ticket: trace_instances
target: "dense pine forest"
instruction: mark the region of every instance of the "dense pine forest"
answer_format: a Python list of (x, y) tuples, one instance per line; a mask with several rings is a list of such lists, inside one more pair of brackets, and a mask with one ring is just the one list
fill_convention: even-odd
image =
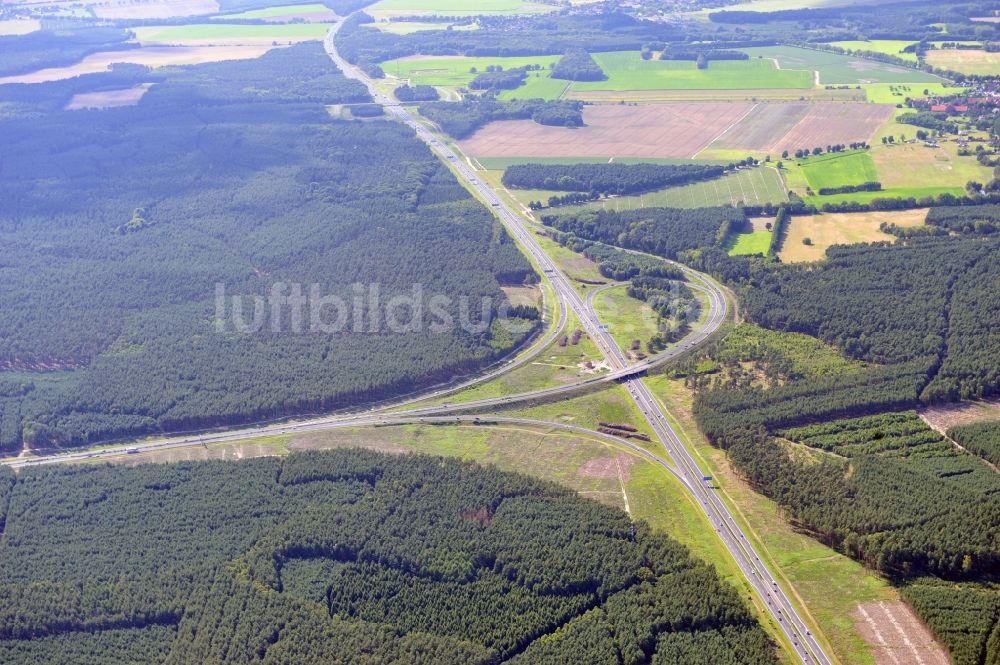
[(623, 212), (607, 211), (588, 211), (542, 216), (542, 222), (558, 231), (571, 234), (580, 238), (642, 251), (675, 260), (681, 252), (715, 246), (734, 230), (745, 226), (746, 218), (741, 210), (725, 207), (689, 210), (666, 208), (650, 208)]
[(350, 450), (241, 461), (167, 465), (59, 467), (0, 473), (5, 534), (0, 546), (0, 660), (10, 664), (48, 662), (145, 663), (485, 663), (616, 663), (671, 662), (697, 648), (712, 657), (687, 661), (761, 665), (775, 663), (774, 649), (734, 588), (720, 580), (712, 568), (692, 559), (684, 547), (614, 508), (579, 498), (557, 485), (449, 459)]
[[(367, 101), (364, 87), (341, 76), (317, 43), (273, 51), (253, 62), (227, 62), (166, 71), (137, 106), (96, 112), (57, 110), (84, 84), (103, 85), (100, 74), (72, 84), (41, 84), (34, 107), (13, 85), (2, 91), (19, 110), (0, 119), (0, 200), (0, 242), (5, 248), (0, 271), (0, 449), (77, 445), (118, 435), (206, 427), (330, 409), (402, 393), (478, 369), (509, 349), (494, 340), (490, 321), (507, 301), (499, 286), (536, 279), (528, 263), (489, 212), (473, 200), (406, 127), (386, 122), (348, 122), (331, 119), (323, 103)], [(366, 296), (337, 332), (316, 332), (308, 313), (297, 329), (291, 308), (264, 308), (257, 333), (238, 333), (234, 321), (219, 329), (216, 284), (225, 290), (225, 313), (232, 310), (231, 295), (248, 295), (245, 322), (257, 318), (252, 296), (267, 297), (276, 283), (295, 283), (352, 304), (362, 283)], [(422, 289), (422, 301), (441, 295), (448, 301), (441, 315), (423, 307), (412, 329), (390, 331), (381, 320), (383, 312), (369, 297), (371, 284), (378, 284), (380, 303)], [(445, 316), (456, 324), (432, 335), (425, 328)]]

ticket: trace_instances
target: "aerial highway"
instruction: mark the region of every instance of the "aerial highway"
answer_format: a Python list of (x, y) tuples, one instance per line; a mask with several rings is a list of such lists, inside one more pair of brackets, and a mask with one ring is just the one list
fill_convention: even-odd
[[(798, 613), (785, 592), (769, 572), (726, 506), (703, 479), (703, 472), (671, 426), (661, 405), (640, 377), (628, 372), (629, 365), (622, 351), (599, 320), (592, 307), (583, 300), (565, 275), (541, 247), (522, 217), (503, 202), (488, 184), (482, 181), (473, 169), (404, 107), (386, 95), (358, 68), (345, 61), (335, 49), (335, 35), (341, 24), (334, 27), (325, 40), (325, 47), (332, 60), (347, 76), (365, 84), (375, 101), (383, 106), (388, 114), (406, 124), (476, 192), (492, 208), (508, 230), (541, 268), (560, 298), (568, 304), (615, 372), (622, 372), (621, 381), (666, 449), (685, 482), (709, 517), (736, 564), (776, 621), (802, 662), (828, 665), (832, 662)], [(700, 282), (710, 290), (710, 297), (721, 299), (723, 307), (712, 307), (713, 314), (725, 316), (726, 302), (719, 288), (703, 277)], [(701, 340), (686, 339), (676, 346), (682, 351)], [(710, 325), (700, 329), (699, 334), (708, 336)]]
[[(325, 41), (328, 54), (347, 76), (365, 83), (375, 100), (386, 108), (386, 113), (409, 126), (456, 174), (488, 204), (548, 279), (554, 291), (559, 318), (547, 336), (527, 354), (465, 382), (404, 399), (377, 410), (329, 415), (311, 419), (210, 433), (183, 435), (121, 446), (10, 460), (5, 463), (16, 468), (65, 462), (84, 461), (182, 447), (230, 442), (255, 437), (354, 427), (448, 422), (473, 423), (533, 424), (570, 430), (611, 440), (649, 458), (675, 476), (691, 492), (708, 517), (737, 565), (802, 662), (826, 665), (832, 662), (750, 543), (725, 504), (704, 479), (703, 472), (671, 426), (663, 408), (641, 378), (647, 369), (685, 354), (711, 337), (727, 319), (728, 301), (719, 286), (705, 276), (681, 264), (674, 264), (686, 274), (690, 285), (708, 295), (707, 317), (687, 337), (662, 353), (631, 365), (594, 310), (592, 290), (585, 300), (539, 244), (527, 220), (504, 203), (487, 183), (460, 157), (406, 109), (382, 93), (361, 71), (341, 59), (332, 42), (336, 26)], [(658, 456), (626, 440), (575, 426), (507, 417), (458, 415), (466, 411), (502, 407), (521, 401), (547, 398), (613, 380), (622, 383), (665, 448), (666, 457)], [(389, 412), (385, 410), (452, 393), (458, 389), (483, 382), (530, 360), (563, 330), (570, 307), (612, 370), (577, 382), (516, 395), (450, 404), (423, 406)]]

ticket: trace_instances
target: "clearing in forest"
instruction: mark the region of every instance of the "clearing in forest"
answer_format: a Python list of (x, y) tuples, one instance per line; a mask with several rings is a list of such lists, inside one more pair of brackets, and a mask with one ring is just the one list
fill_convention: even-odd
[(830, 213), (808, 216), (795, 216), (791, 218), (778, 256), (783, 262), (790, 263), (823, 260), (827, 247), (836, 244), (851, 244), (881, 241), (893, 241), (895, 237), (880, 230), (880, 223), (885, 222), (901, 227), (923, 226), (927, 213), (927, 208), (901, 211), (883, 211), (856, 213)]

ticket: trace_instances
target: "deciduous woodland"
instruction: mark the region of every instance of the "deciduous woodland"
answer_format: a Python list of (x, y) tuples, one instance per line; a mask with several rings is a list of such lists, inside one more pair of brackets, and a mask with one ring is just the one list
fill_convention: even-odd
[[(16, 100), (20, 112), (0, 119), (0, 242), (4, 247), (0, 274), (0, 448), (70, 446), (120, 435), (221, 425), (329, 409), (402, 393), (483, 367), (521, 340), (494, 336), (490, 325), (459, 326), (463, 301), (472, 324), (493, 316), (506, 301), (500, 287), (537, 278), (504, 230), (404, 126), (389, 122), (348, 122), (331, 119), (323, 103), (367, 101), (367, 91), (338, 72), (317, 43), (273, 51), (255, 62), (227, 62), (175, 70), (146, 94), (138, 106), (97, 112), (55, 110)], [(430, 335), (425, 326), (438, 319), (424, 306), (413, 329), (395, 333), (378, 321), (369, 296), (339, 332), (293, 331), (290, 310), (268, 311), (259, 334), (217, 333), (215, 291), (218, 283), (231, 295), (266, 296), (278, 282), (319, 285), (322, 294), (355, 301), (354, 283), (378, 285), (382, 306), (395, 295), (444, 296), (454, 325)], [(35, 94), (42, 100), (65, 94), (71, 86), (56, 83)], [(15, 85), (10, 99), (22, 100)]]
[(483, 663), (515, 662), (670, 663), (697, 648), (717, 664), (775, 664), (774, 648), (734, 588), (720, 580), (712, 568), (691, 558), (683, 546), (617, 510), (579, 497), (557, 485), (453, 460), (418, 456), (389, 456), (355, 450), (231, 462), (209, 462), (168, 465), (63, 467), (0, 473), (5, 534), (0, 547), (0, 660), (10, 664), (47, 662), (154, 663)]

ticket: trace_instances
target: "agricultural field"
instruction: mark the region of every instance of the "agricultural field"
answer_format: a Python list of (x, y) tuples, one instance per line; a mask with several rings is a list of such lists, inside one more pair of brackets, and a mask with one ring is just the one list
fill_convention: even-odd
[(849, 185), (857, 185), (865, 183), (878, 181), (878, 174), (871, 156), (867, 151), (849, 151), (840, 153), (831, 153), (817, 156), (797, 162), (810, 188), (817, 192), (823, 188), (833, 188)]
[(956, 49), (934, 49), (927, 52), (926, 61), (935, 67), (951, 70), (973, 75), (1000, 75), (1000, 53), (978, 50)]
[(288, 43), (323, 39), (329, 30), (330, 25), (322, 23), (297, 23), (291, 24), (250, 25), (222, 24), (196, 24), (179, 26), (145, 27), (135, 29), (137, 41), (145, 45), (169, 45), (192, 46), (223, 45), (271, 45), (276, 42)]
[(908, 83), (941, 82), (940, 78), (915, 69), (887, 63), (823, 51), (786, 46), (773, 46), (769, 47), (756, 47), (741, 49), (752, 57), (776, 61), (780, 69), (816, 71), (818, 78), (817, 84), (823, 85), (875, 83)]
[(116, 20), (135, 20), (171, 18), (215, 14), (220, 10), (217, 0), (152, 0), (135, 2), (134, 0), (111, 0), (90, 5), (90, 9), (98, 18)]
[[(459, 87), (467, 86), (477, 74), (471, 71), (484, 72), (488, 66), (500, 66), (506, 69), (535, 65), (543, 67), (543, 71), (530, 73), (530, 75), (539, 74), (543, 76), (529, 78), (529, 86), (534, 78), (551, 81), (548, 77), (548, 67), (559, 60), (559, 56), (493, 57), (473, 57), (447, 56), (427, 57), (417, 56), (385, 61), (379, 64), (387, 75), (408, 80), (411, 85), (425, 85)], [(552, 82), (562, 84), (564, 89), (567, 82)], [(504, 92), (521, 92), (520, 90)]]
[(433, 15), (446, 16), (510, 15), (548, 13), (554, 10), (555, 6), (517, 0), (381, 0), (365, 10), (376, 20), (402, 16), (429, 16)]
[(824, 147), (833, 143), (870, 142), (879, 129), (892, 115), (893, 109), (887, 106), (862, 103), (814, 103), (793, 102), (789, 103), (756, 103), (750, 112), (718, 137), (711, 145), (712, 150), (742, 150), (779, 156), (783, 150), (793, 151), (802, 148)]
[(473, 157), (587, 157), (594, 158), (647, 157), (690, 158), (705, 147), (721, 133), (750, 110), (751, 105), (742, 103), (685, 103), (681, 104), (653, 104), (638, 106), (595, 105), (584, 107), (584, 127), (574, 129), (541, 125), (530, 120), (493, 122), (458, 144), (464, 153)]
[(903, 104), (907, 98), (953, 95), (962, 92), (965, 88), (949, 85), (945, 83), (925, 83), (916, 84), (870, 83), (861, 86), (866, 96), (867, 101), (878, 104)]
[(871, 192), (860, 192), (820, 196), (820, 195), (804, 197), (805, 203), (819, 208), (825, 204), (839, 204), (847, 202), (852, 202), (865, 204), (879, 198), (912, 198), (918, 200), (929, 197), (936, 197), (946, 193), (958, 197), (964, 195), (964, 188), (956, 186), (914, 186), (912, 187), (893, 187)]
[[(964, 187), (969, 180), (988, 182), (992, 177), (992, 169), (980, 164), (971, 156), (958, 156), (956, 143), (942, 142), (939, 148), (928, 148), (921, 143), (905, 144), (897, 144), (888, 146), (876, 145), (870, 152), (880, 180), (885, 188), (907, 187), (925, 183), (937, 186)], [(914, 126), (903, 126), (915, 134)]]
[(643, 60), (638, 51), (620, 52), (594, 54), (594, 58), (608, 77), (606, 81), (582, 82), (573, 83), (572, 90), (581, 93), (605, 91), (735, 89), (807, 89), (812, 87), (812, 76), (806, 72), (779, 70), (772, 62), (760, 60), (740, 61), (710, 61), (707, 69), (698, 69), (692, 61)]
[(811, 106), (806, 116), (768, 150), (779, 154), (786, 149), (792, 152), (800, 148), (824, 147), (836, 143), (847, 144), (853, 142), (870, 142), (880, 128), (893, 114), (893, 108), (885, 105), (845, 103), (819, 103)]
[(451, 24), (439, 22), (395, 21), (378, 21), (378, 22), (364, 25), (367, 28), (373, 29), (392, 34), (403, 35), (410, 34), (421, 31), (434, 30), (474, 30), (479, 29), (479, 25), (474, 23), (466, 24)]
[(911, 40), (871, 40), (869, 41), (842, 41), (830, 42), (829, 45), (853, 51), (870, 51), (898, 57), (915, 63), (919, 62), (916, 54), (912, 52), (905, 52), (902, 50), (916, 43)]
[(758, 102), (864, 102), (868, 100), (864, 90), (852, 88), (838, 89), (813, 88), (807, 89), (790, 88), (786, 89), (707, 89), (693, 90), (675, 89), (671, 90), (581, 91), (570, 85), (565, 94), (565, 98), (587, 102), (604, 103), (647, 103), (697, 101)]
[(296, 19), (308, 22), (322, 22), (334, 20), (338, 17), (332, 10), (322, 4), (315, 3), (313, 4), (284, 5), (251, 10), (238, 13), (220, 15), (212, 18), (220, 20), (263, 20), (269, 22), (288, 22)]
[[(795, 216), (791, 218), (779, 255), (782, 262), (789, 263), (823, 260), (827, 248), (835, 244), (853, 244), (895, 240), (894, 236), (881, 231), (879, 227), (882, 222), (892, 223), (900, 227), (923, 226), (927, 213), (927, 208), (913, 210), (848, 213), (828, 213), (810, 216)], [(806, 238), (812, 243), (805, 245)]]
[(273, 48), (269, 42), (267, 45), (213, 46), (153, 46), (117, 51), (106, 51), (89, 55), (79, 62), (70, 66), (49, 68), (21, 75), (0, 77), (0, 85), (11, 83), (36, 83), (61, 80), (81, 75), (108, 71), (113, 63), (130, 63), (154, 67), (161, 67), (175, 65), (188, 65), (230, 60), (256, 59)]
[[(564, 210), (599, 209), (621, 211), (650, 207), (694, 208), (744, 204), (749, 205), (760, 205), (770, 203), (782, 203), (789, 199), (776, 168), (762, 167), (738, 171), (713, 180), (664, 189), (640, 195), (614, 197), (581, 206), (568, 206)], [(534, 200), (545, 200), (554, 193), (546, 193), (543, 198), (534, 193)], [(521, 191), (513, 190), (520, 200), (522, 196)]]
[(730, 256), (749, 255), (757, 254), (766, 256), (770, 247), (773, 235), (772, 231), (763, 230), (746, 233), (735, 234), (729, 238), (726, 248)]

